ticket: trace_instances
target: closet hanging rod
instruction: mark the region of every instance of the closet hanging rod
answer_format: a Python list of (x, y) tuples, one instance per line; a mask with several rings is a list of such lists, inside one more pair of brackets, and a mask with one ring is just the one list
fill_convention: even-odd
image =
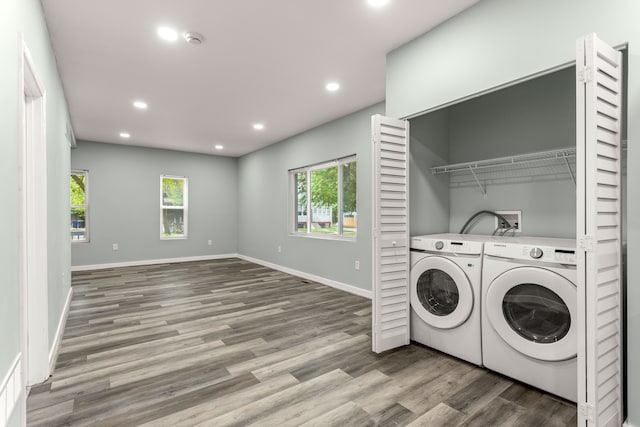
[(482, 160), (446, 165), (433, 167), (429, 169), (434, 174), (458, 172), (469, 172), (470, 170), (496, 167), (513, 165), (552, 160), (560, 160), (575, 157), (576, 153), (575, 147), (569, 147), (567, 148), (545, 151), (511, 156)]

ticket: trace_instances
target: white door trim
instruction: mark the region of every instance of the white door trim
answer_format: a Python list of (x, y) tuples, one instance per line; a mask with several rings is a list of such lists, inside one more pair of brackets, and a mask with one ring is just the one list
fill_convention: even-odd
[(48, 349), (48, 291), (47, 208), (47, 177), (46, 128), (45, 116), (46, 104), (45, 91), (24, 41), (24, 36), (20, 33), (18, 37), (19, 66), (18, 83), (19, 187), (19, 272), (21, 327), (21, 343), (24, 366), (24, 381), (27, 386), (44, 381), (49, 376)]

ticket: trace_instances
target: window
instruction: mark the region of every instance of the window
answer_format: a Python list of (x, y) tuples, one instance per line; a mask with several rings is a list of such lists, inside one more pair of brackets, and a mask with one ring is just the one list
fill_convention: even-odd
[(84, 171), (72, 170), (70, 177), (70, 232), (72, 242), (89, 242), (88, 229), (88, 171)]
[(187, 217), (188, 195), (188, 183), (186, 177), (182, 177), (165, 175), (161, 175), (161, 198), (160, 202), (161, 206), (160, 231), (160, 235), (161, 239), (183, 239), (187, 237)]
[(356, 187), (357, 165), (355, 155), (345, 158), (289, 171), (291, 185), (293, 189), (292, 194), (293, 217), (292, 232), (298, 234), (321, 236), (332, 236), (355, 237), (357, 232), (356, 193)]

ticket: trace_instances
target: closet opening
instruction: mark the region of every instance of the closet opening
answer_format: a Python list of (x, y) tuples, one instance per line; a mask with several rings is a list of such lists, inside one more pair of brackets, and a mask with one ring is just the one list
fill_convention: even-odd
[[(517, 211), (521, 212), (520, 236), (575, 238), (576, 217), (575, 184), (575, 66), (572, 65), (482, 94), (411, 119), (410, 169), (411, 235), (419, 235), (448, 232), (456, 234), (469, 218), (478, 211)], [(491, 235), (495, 229), (494, 218), (481, 216), (469, 231), (473, 234)]]

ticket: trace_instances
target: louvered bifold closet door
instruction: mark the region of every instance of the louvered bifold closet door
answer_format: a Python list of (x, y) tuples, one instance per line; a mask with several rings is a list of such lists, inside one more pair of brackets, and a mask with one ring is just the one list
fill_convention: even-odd
[(606, 45), (594, 33), (577, 41), (577, 148), (577, 218), (579, 319), (578, 366), (578, 406), (580, 426), (620, 426), (622, 422), (622, 360), (621, 237), (620, 199), (621, 195), (621, 153), (622, 57), (620, 52)]
[(397, 347), (409, 344), (410, 337), (409, 322), (410, 307), (409, 290), (410, 281), (409, 268), (409, 230), (408, 217), (409, 213), (408, 186), (408, 140), (409, 126), (408, 122), (374, 114), (372, 119), (373, 159), (373, 187), (374, 191), (373, 206), (373, 258), (372, 343), (373, 351), (379, 353)]

